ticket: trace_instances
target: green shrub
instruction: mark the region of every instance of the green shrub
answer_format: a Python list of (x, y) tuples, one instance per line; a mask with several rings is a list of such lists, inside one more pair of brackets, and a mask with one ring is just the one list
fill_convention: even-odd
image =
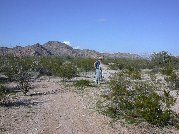
[(9, 56), (5, 58), (7, 59), (6, 60), (3, 67), (2, 68), (2, 72), (8, 77), (9, 81), (13, 81), (14, 79), (14, 75), (17, 74), (18, 70), (17, 71), (18, 65), (17, 60), (18, 62), (18, 58), (16, 59), (17, 58), (13, 56)]
[(4, 64), (2, 72), (7, 76), (9, 81), (13, 81), (17, 82), (17, 87), (25, 94), (29, 91), (30, 85), (31, 76), (29, 72), (32, 71), (33, 63), (33, 58), (31, 57), (18, 57), (10, 55), (6, 56), (6, 61), (5, 59)]
[(77, 58), (72, 61), (72, 62), (76, 67), (77, 65), (78, 70), (80, 70), (82, 72), (87, 72), (93, 70), (94, 70), (94, 64), (95, 60), (94, 59), (86, 58)]
[(84, 89), (86, 87), (90, 86), (90, 81), (88, 80), (79, 80), (75, 82), (74, 85), (76, 87), (79, 89)]
[(163, 96), (159, 96), (155, 91), (155, 87), (152, 85), (151, 85), (144, 83), (139, 83), (135, 88), (136, 95), (133, 97), (135, 98), (133, 102), (134, 108), (134, 112), (136, 115), (140, 115), (139, 117), (154, 125), (160, 126), (173, 125), (172, 123), (171, 125), (171, 121), (174, 121), (175, 119), (171, 117), (173, 113), (170, 109), (173, 104), (174, 106), (175, 100), (165, 89), (163, 93), (164, 94)]
[(124, 64), (122, 63), (111, 63), (110, 65), (109, 63), (109, 68), (112, 70), (116, 70), (120, 69), (120, 70), (124, 69)]
[(2, 68), (2, 72), (8, 77), (9, 81), (14, 81), (17, 74), (18, 74), (19, 70), (24, 71), (28, 71), (32, 68), (33, 62), (33, 58), (31, 57), (18, 57), (10, 55), (9, 55), (7, 56), (6, 57), (6, 61), (5, 59), (4, 64)]
[(141, 77), (141, 71), (138, 69), (130, 66), (126, 69), (128, 70), (123, 71), (127, 74), (128, 74), (129, 77), (133, 79), (139, 79), (140, 81)]
[(153, 64), (159, 67), (163, 67), (171, 63), (172, 59), (171, 61), (172, 57), (170, 54), (167, 53), (169, 52), (163, 51), (158, 53), (153, 53), (151, 57), (151, 62), (153, 62)]
[(77, 76), (78, 72), (77, 73), (77, 68), (72, 64), (70, 63), (66, 63), (68, 64), (65, 64), (62, 66), (56, 69), (58, 70), (55, 70), (57, 75), (58, 76), (62, 78), (63, 80), (64, 81), (69, 80), (76, 76)]
[(172, 75), (173, 71), (173, 67), (171, 65), (167, 65), (169, 66), (166, 66), (161, 69), (161, 73), (164, 75), (168, 75), (168, 76)]
[(135, 68), (142, 69), (148, 68), (150, 64), (150, 61), (145, 59), (130, 59), (124, 58), (120, 58), (118, 59), (110, 59), (104, 60), (105, 64), (108, 64), (110, 68), (110, 69), (119, 70), (117, 69), (123, 70), (121, 69), (126, 69), (130, 66)]
[(58, 57), (44, 57), (46, 56), (40, 58), (40, 60), (39, 65), (40, 63), (39, 69), (38, 69), (40, 74), (43, 75), (50, 75), (54, 74), (52, 75), (57, 75), (59, 68), (60, 67), (62, 66), (63, 62), (64, 62), (62, 58)]
[(17, 87), (26, 95), (29, 90), (31, 87), (30, 80), (31, 82), (31, 74), (25, 71), (23, 72), (19, 72), (16, 76)]
[(155, 84), (139, 81), (131, 81), (127, 77), (127, 75), (123, 72), (113, 76), (110, 81), (109, 84), (111, 90), (109, 94), (103, 96), (105, 100), (99, 106), (99, 107), (104, 114), (116, 119), (120, 119), (122, 118), (126, 120), (128, 122), (132, 122), (137, 123), (143, 121), (149, 122), (151, 124), (164, 127), (162, 126), (170, 125), (177, 126), (179, 123), (177, 119), (179, 117), (170, 109), (174, 104), (176, 100), (176, 99), (171, 96), (169, 92), (165, 90), (163, 91), (163, 95), (159, 95), (156, 91), (156, 89)]
[(166, 76), (165, 79), (167, 83), (167, 85), (168, 85), (170, 89), (177, 90), (179, 89), (179, 78), (174, 71), (173, 72)]

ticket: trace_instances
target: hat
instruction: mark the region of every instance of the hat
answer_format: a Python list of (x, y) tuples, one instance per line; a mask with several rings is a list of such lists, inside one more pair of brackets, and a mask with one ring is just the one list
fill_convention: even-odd
[(98, 58), (99, 60), (103, 60), (104, 57), (103, 56), (99, 56)]

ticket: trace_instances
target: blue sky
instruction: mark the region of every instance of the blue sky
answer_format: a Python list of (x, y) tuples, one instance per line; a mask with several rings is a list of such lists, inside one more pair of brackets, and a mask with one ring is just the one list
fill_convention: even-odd
[(11, 47), (18, 45), (26, 46), (38, 43), (42, 44), (48, 41), (57, 41), (70, 43), (73, 47), (77, 47), (83, 49), (91, 49), (103, 52), (120, 52), (135, 53), (139, 54), (157, 52), (164, 50), (174, 55), (179, 55), (179, 0), (0, 0), (0, 45)]

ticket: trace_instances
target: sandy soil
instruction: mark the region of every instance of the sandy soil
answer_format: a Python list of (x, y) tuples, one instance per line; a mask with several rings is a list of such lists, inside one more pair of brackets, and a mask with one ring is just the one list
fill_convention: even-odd
[[(18, 91), (11, 99), (8, 107), (0, 107), (0, 132), (3, 134), (135, 134), (147, 134), (158, 133), (175, 134), (179, 133), (179, 132), (174, 129), (170, 129), (164, 128), (163, 130), (155, 128), (146, 129), (145, 123), (140, 125), (142, 126), (125, 125), (119, 122), (112, 123), (111, 119), (107, 117), (102, 115), (96, 111), (96, 103), (102, 93), (108, 90), (106, 84), (102, 83), (101, 86), (88, 87), (83, 91), (75, 90), (74, 87), (66, 86), (61, 82), (59, 78), (51, 77), (42, 77), (33, 82), (33, 88), (30, 92), (31, 96), (24, 96)], [(107, 80), (111, 73), (116, 73), (112, 70), (108, 70), (106, 66), (103, 66), (104, 81)], [(81, 79), (88, 79), (94, 82), (94, 74), (90, 73), (87, 77), (81, 77)], [(14, 84), (10, 84), (9, 86), (14, 86)], [(179, 111), (178, 107), (174, 108)]]

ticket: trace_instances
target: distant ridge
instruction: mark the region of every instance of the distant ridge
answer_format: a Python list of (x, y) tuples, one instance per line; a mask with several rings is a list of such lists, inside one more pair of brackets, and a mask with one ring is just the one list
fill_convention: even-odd
[(124, 58), (137, 59), (141, 59), (142, 57), (136, 54), (124, 53), (119, 53), (121, 52), (111, 54), (109, 53), (101, 53), (94, 50), (84, 49), (83, 50), (79, 49), (75, 49), (72, 47), (64, 43), (57, 41), (48, 41), (48, 42), (42, 45), (38, 43), (33, 45), (23, 47), (21, 46), (17, 46), (12, 48), (4, 47), (0, 47), (0, 55), (4, 55), (11, 54), (18, 56), (67, 56), (85, 58), (95, 58), (99, 56), (104, 56), (108, 58)]

